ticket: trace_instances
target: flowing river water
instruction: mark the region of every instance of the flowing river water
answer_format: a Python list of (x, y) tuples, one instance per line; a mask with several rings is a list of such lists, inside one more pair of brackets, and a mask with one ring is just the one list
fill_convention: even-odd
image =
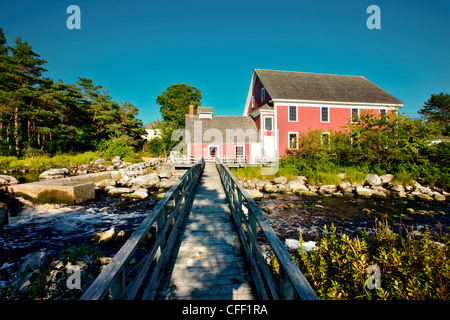
[(325, 224), (329, 230), (332, 223), (336, 228), (338, 233), (342, 232), (351, 236), (360, 235), (365, 229), (369, 234), (374, 232), (377, 221), (387, 222), (392, 230), (396, 232), (409, 230), (419, 236), (424, 232), (427, 226), (431, 234), (438, 232), (446, 233), (450, 232), (450, 202), (427, 202), (392, 199), (364, 199), (353, 197), (336, 198), (332, 197), (309, 197), (286, 194), (275, 194), (273, 199), (266, 197), (256, 202), (267, 217), (275, 231), (284, 244), (284, 239), (298, 239), (300, 231), (305, 241), (313, 241), (322, 234)]
[[(31, 206), (27, 206), (18, 215), (9, 217), (9, 222), (6, 226), (0, 227), (0, 281), (7, 281), (23, 262), (21, 258), (30, 253), (38, 251), (46, 251), (49, 257), (55, 256), (60, 250), (76, 245), (90, 244), (90, 240), (96, 233), (105, 231), (115, 226), (116, 233), (123, 230), (128, 238), (143, 220), (156, 201), (150, 200), (124, 203), (119, 197), (111, 197), (99, 192), (94, 200), (78, 206), (65, 206), (48, 204)], [(113, 254), (120, 248), (109, 248), (104, 255)]]
[[(15, 216), (10, 217), (9, 224), (0, 229), (0, 282), (6, 282), (20, 266), (25, 255), (38, 251), (46, 251), (48, 256), (56, 255), (59, 251), (74, 245), (80, 245), (88, 243), (95, 233), (105, 231), (113, 227), (118, 231), (124, 230), (127, 239), (150, 211), (155, 201), (153, 199), (128, 203), (124, 206), (120, 198), (107, 196), (105, 193), (98, 192), (95, 200), (73, 207), (50, 205), (30, 206)], [(360, 199), (352, 197), (343, 198), (307, 197), (285, 194), (274, 194), (257, 202), (283, 243), (288, 239), (298, 239), (299, 229), (305, 241), (313, 240), (323, 232), (323, 226), (334, 224), (338, 231), (357, 236), (365, 229), (369, 232), (373, 232), (376, 220), (387, 219), (394, 230), (398, 230), (401, 224), (422, 234), (427, 225), (431, 232), (449, 232), (450, 220), (450, 204), (446, 202), (423, 202), (389, 199)], [(407, 208), (414, 208), (415, 214), (408, 213)], [(114, 248), (108, 253), (113, 255), (119, 248)]]

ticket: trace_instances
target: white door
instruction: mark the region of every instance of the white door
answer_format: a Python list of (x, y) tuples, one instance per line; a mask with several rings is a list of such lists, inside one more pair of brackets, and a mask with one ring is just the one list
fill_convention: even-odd
[(268, 157), (274, 157), (275, 155), (275, 136), (264, 136), (263, 139), (263, 156)]

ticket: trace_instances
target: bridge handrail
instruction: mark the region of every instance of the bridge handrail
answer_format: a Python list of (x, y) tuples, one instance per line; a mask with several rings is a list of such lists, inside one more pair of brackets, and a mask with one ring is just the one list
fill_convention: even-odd
[[(250, 197), (248, 193), (240, 184), (235, 177), (219, 158), (216, 158), (216, 165), (225, 190), (236, 227), (240, 238), (257, 292), (260, 299), (275, 299), (292, 300), (296, 299), (309, 300), (318, 300), (317, 295), (292, 258), (274, 231), (254, 200)], [(278, 261), (280, 270), (278, 283), (274, 280), (265, 260), (263, 255), (263, 251), (257, 241), (257, 225), (267, 241), (273, 253)], [(248, 208), (248, 212), (246, 215), (243, 210), (242, 197), (246, 200)], [(245, 224), (245, 231), (242, 225)]]
[[(159, 274), (163, 270), (176, 238), (180, 224), (190, 206), (197, 185), (201, 178), (206, 163), (201, 159), (186, 172), (173, 187), (168, 190), (164, 196), (147, 216), (101, 273), (79, 299), (84, 300), (99, 300), (105, 298), (109, 292), (109, 298), (113, 300), (130, 300), (135, 298), (143, 281), (147, 276), (150, 268), (152, 272), (142, 297), (152, 299)], [(156, 240), (148, 254), (130, 270), (125, 270), (137, 248), (154, 224), (156, 224)], [(129, 279), (126, 275), (137, 274)]]

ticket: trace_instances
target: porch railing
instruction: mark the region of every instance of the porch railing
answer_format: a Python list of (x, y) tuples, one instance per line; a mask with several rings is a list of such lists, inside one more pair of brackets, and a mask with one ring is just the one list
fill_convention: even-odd
[[(226, 165), (268, 165), (276, 163), (279, 161), (278, 155), (272, 156), (249, 156), (245, 155), (241, 156), (227, 156), (221, 155), (217, 157)], [(182, 165), (193, 164), (197, 162), (202, 158), (204, 158), (206, 163), (215, 163), (216, 159), (216, 156), (195, 156), (183, 155), (177, 152), (178, 153), (171, 153), (170, 157), (174, 165)]]

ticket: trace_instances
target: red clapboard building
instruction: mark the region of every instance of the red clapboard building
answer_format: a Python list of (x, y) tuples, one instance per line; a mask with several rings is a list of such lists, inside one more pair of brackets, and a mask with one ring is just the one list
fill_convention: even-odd
[(252, 164), (271, 161), (287, 153), (288, 149), (298, 149), (298, 133), (319, 129), (323, 131), (323, 139), (329, 139), (329, 130), (342, 130), (349, 120), (355, 120), (364, 112), (370, 112), (379, 115), (395, 112), (403, 103), (364, 77), (297, 72), (254, 69), (251, 80), (243, 116), (215, 116), (212, 107), (198, 107), (196, 116), (191, 107), (190, 114), (186, 115), (185, 139), (187, 155), (191, 162), (202, 157), (212, 161), (217, 156), (232, 162), (236, 161)]
[(281, 156), (285, 154), (287, 149), (297, 149), (297, 137), (299, 132), (318, 129), (323, 130), (323, 134), (327, 135), (331, 129), (339, 130), (348, 123), (348, 119), (356, 119), (361, 112), (371, 112), (378, 115), (396, 111), (398, 107), (403, 106), (402, 102), (362, 76), (352, 76), (254, 69), (243, 116), (251, 116), (260, 130), (261, 148), (261, 155), (268, 155), (277, 154)]

